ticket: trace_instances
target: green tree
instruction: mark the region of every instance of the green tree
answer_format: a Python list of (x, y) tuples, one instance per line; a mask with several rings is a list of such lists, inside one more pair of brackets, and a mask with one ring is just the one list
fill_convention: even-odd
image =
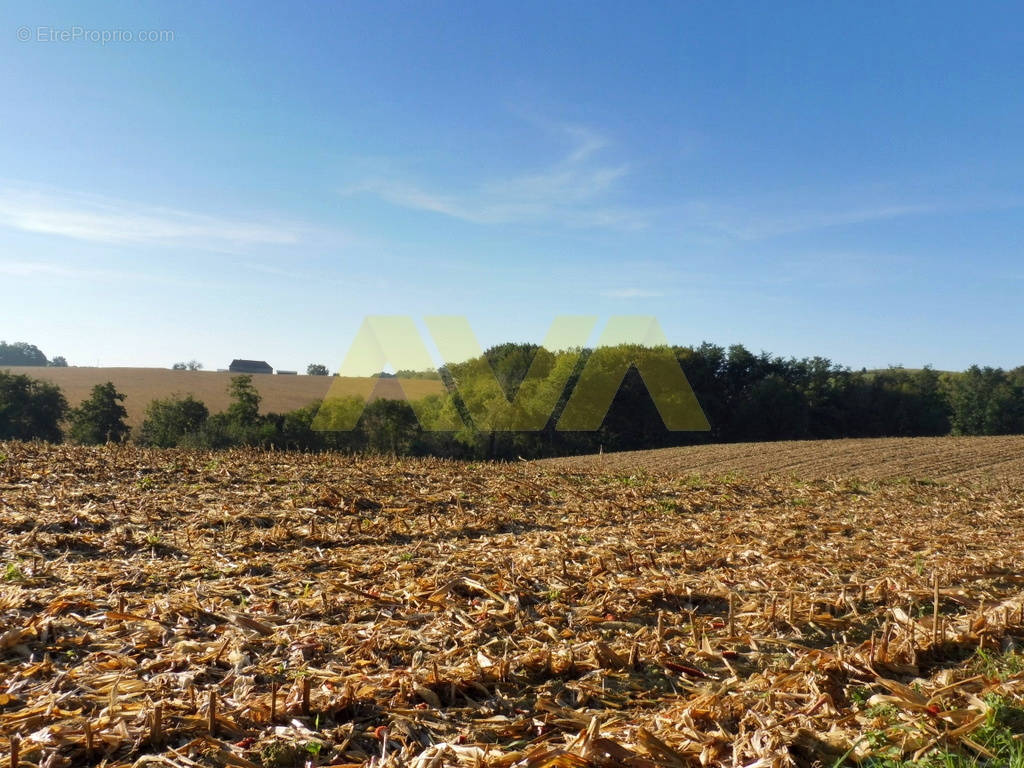
[(736, 422), (743, 425), (745, 439), (755, 440), (777, 440), (798, 439), (807, 437), (806, 431), (809, 419), (809, 410), (806, 398), (798, 389), (778, 374), (769, 374), (750, 385), (743, 402), (736, 415)]
[(973, 366), (963, 373), (954, 375), (945, 382), (951, 412), (950, 419), (954, 433), (966, 435), (992, 435), (1020, 433), (1024, 432), (1024, 388), (1014, 373), (1009, 374), (999, 368)]
[(246, 427), (257, 426), (259, 419), (259, 409), (262, 398), (254, 385), (251, 374), (233, 377), (229, 386), (228, 391), (232, 398), (232, 402), (228, 409), (227, 414), (230, 419), (240, 425)]
[(273, 434), (268, 435), (263, 428), (275, 426), (268, 420), (261, 417), (259, 412), (261, 397), (253, 384), (251, 375), (240, 375), (232, 378), (228, 391), (233, 400), (226, 411), (209, 417), (201, 430), (200, 443), (211, 448), (221, 448), (238, 445), (254, 445), (262, 443), (273, 443)]
[(312, 423), (320, 403), (314, 403), (306, 407), (289, 412), (280, 417), (279, 440), (282, 447), (309, 450), (320, 448), (322, 444), (321, 434), (312, 429)]
[(63, 356), (56, 356), (47, 364), (51, 367), (68, 367), (68, 364), (66, 360)]
[(23, 342), (17, 342), (9, 344), (0, 340), (0, 366), (46, 366), (48, 362), (46, 357), (36, 346)]
[(70, 436), (77, 442), (83, 444), (103, 444), (109, 442), (121, 442), (128, 436), (130, 429), (125, 421), (127, 413), (121, 402), (125, 399), (125, 395), (117, 391), (110, 381), (94, 386), (90, 397), (70, 412)]
[(312, 363), (307, 366), (306, 373), (307, 375), (316, 376), (328, 376), (329, 374), (328, 368), (325, 365), (317, 363)]
[(0, 440), (29, 440), (38, 439), (59, 443), (62, 438), (60, 424), (67, 412), (68, 404), (61, 390), (54, 384), (36, 380), (24, 375), (15, 375), (0, 371)]
[(144, 421), (139, 429), (138, 440), (139, 444), (161, 447), (174, 447), (188, 441), (197, 442), (210, 414), (205, 404), (189, 395), (184, 397), (178, 396), (151, 401), (147, 407)]
[(425, 370), (419, 371), (407, 369), (401, 369), (392, 374), (386, 374), (382, 372), (376, 375), (382, 378), (392, 376), (396, 378), (415, 379), (440, 380), (441, 376), (437, 370)]
[(360, 420), (360, 428), (364, 432), (367, 446), (371, 452), (395, 455), (406, 455), (411, 453), (421, 430), (416, 414), (407, 402), (395, 400), (377, 399), (367, 405)]

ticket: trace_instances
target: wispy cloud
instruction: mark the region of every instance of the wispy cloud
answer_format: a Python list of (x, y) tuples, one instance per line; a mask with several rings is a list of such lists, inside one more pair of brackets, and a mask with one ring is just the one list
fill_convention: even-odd
[(178, 286), (197, 287), (207, 282), (171, 275), (110, 267), (105, 268), (27, 259), (0, 259), (0, 275), (12, 278), (23, 278), (36, 281), (41, 278), (47, 278), (54, 281), (73, 281), (77, 283), (88, 281), (98, 281), (106, 283), (125, 282), (136, 284), (142, 282), (166, 286)]
[(0, 227), (34, 233), (52, 235), (85, 241), (115, 244), (159, 244), (190, 245), (215, 249), (260, 245), (284, 245), (298, 242), (299, 238), (295, 229), (256, 222), (227, 219), (189, 211), (149, 206), (107, 198), (63, 192), (8, 187), (0, 189)]
[(397, 206), (435, 213), (478, 224), (493, 224), (551, 222), (573, 227), (631, 229), (645, 228), (651, 220), (650, 212), (612, 205), (607, 200), (615, 185), (630, 172), (628, 165), (601, 162), (598, 156), (609, 142), (595, 131), (582, 126), (559, 124), (556, 130), (571, 141), (572, 147), (555, 162), (529, 173), (480, 183), (476, 187), (460, 191), (444, 191), (391, 175), (376, 176), (344, 189), (345, 194), (369, 193)]
[(855, 190), (838, 191), (833, 199), (790, 199), (784, 194), (763, 194), (750, 199), (679, 198), (641, 207), (617, 202), (632, 168), (627, 164), (607, 161), (610, 140), (587, 126), (530, 120), (558, 136), (569, 145), (558, 158), (531, 171), (514, 176), (486, 180), (460, 190), (418, 181), (393, 169), (375, 173), (343, 190), (344, 195), (368, 194), (402, 208), (429, 212), (477, 224), (511, 224), (554, 223), (580, 228), (631, 230), (666, 227), (708, 243), (757, 241), (794, 234), (917, 216), (931, 216), (943, 213), (949, 207), (934, 201), (880, 197), (877, 192), (857, 195)]
[(12, 277), (28, 277), (43, 276), (65, 278), (79, 278), (85, 276), (84, 271), (46, 262), (16, 261), (0, 261), (0, 274)]
[(755, 208), (701, 201), (692, 201), (683, 206), (678, 219), (684, 226), (722, 235), (734, 240), (753, 241), (788, 235), (909, 217), (934, 215), (948, 209), (932, 203), (907, 203), (853, 206), (845, 207), (838, 205), (831, 208), (804, 206), (794, 206), (780, 211), (777, 204), (766, 203)]
[(600, 291), (600, 296), (607, 298), (622, 299), (651, 298), (660, 297), (664, 295), (662, 292), (637, 288), (618, 288)]

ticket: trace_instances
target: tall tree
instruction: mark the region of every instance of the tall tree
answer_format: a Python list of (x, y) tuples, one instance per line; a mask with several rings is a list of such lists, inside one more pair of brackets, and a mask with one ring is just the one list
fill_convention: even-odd
[(232, 378), (229, 389), (232, 400), (227, 412), (230, 419), (239, 425), (247, 427), (256, 426), (259, 420), (259, 409), (262, 398), (254, 385), (252, 375), (240, 375)]
[(126, 422), (127, 412), (121, 403), (125, 399), (125, 395), (117, 391), (111, 381), (94, 386), (90, 397), (71, 411), (70, 420), (71, 424), (70, 435), (75, 441), (84, 444), (103, 444), (109, 442), (121, 442), (128, 436), (130, 429)]

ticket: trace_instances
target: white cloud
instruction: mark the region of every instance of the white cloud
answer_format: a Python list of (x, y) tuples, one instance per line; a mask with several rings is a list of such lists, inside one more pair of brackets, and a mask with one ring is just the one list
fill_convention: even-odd
[(148, 206), (107, 198), (68, 193), (0, 187), (0, 226), (25, 232), (60, 236), (78, 240), (116, 244), (182, 244), (215, 249), (259, 245), (284, 245), (298, 242), (298, 234), (290, 229), (262, 223), (221, 218), (188, 211)]
[(397, 206), (436, 213), (478, 224), (497, 224), (551, 221), (574, 227), (626, 229), (644, 228), (651, 222), (649, 212), (609, 205), (605, 198), (629, 171), (628, 165), (600, 163), (595, 156), (608, 145), (607, 140), (589, 128), (571, 125), (557, 125), (557, 130), (571, 140), (573, 146), (561, 158), (548, 166), (530, 173), (484, 182), (472, 189), (455, 192), (434, 190), (408, 180), (389, 175), (373, 177), (345, 190), (346, 194), (369, 193)]
[(531, 120), (567, 141), (569, 146), (558, 159), (532, 171), (457, 189), (417, 182), (389, 167), (344, 190), (345, 194), (370, 194), (399, 207), (430, 212), (477, 224), (524, 224), (551, 222), (578, 228), (638, 230), (657, 224), (712, 243), (722, 241), (756, 241), (805, 232), (915, 216), (942, 214), (946, 207), (931, 202), (891, 200), (839, 191), (832, 201), (820, 199), (787, 202), (784, 194), (766, 194), (753, 199), (685, 198), (644, 207), (615, 204), (615, 195), (630, 172), (630, 165), (604, 160), (610, 142), (591, 127)]

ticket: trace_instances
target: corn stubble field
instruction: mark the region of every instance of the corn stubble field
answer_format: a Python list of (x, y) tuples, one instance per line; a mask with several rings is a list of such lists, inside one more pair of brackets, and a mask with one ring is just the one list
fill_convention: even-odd
[(607, 473), (657, 472), (677, 475), (696, 474), (716, 476), (735, 474), (750, 476), (769, 474), (804, 480), (833, 476), (871, 480), (929, 480), (953, 483), (989, 483), (1024, 478), (1024, 436), (1013, 435), (993, 437), (936, 437), (884, 438), (716, 444), (547, 459), (542, 462), (548, 467)]
[(1024, 667), (1013, 647), (1024, 638), (1023, 489), (1014, 475), (989, 484), (759, 478), (714, 480), (667, 474), (604, 474), (532, 463), (486, 464), (249, 452), (210, 453), (7, 444), (0, 445), (0, 507), (4, 569), (0, 596), (0, 761), (23, 766), (109, 765), (218, 766), (384, 765), (393, 766), (828, 766), (942, 755), (996, 766), (1024, 728)]

